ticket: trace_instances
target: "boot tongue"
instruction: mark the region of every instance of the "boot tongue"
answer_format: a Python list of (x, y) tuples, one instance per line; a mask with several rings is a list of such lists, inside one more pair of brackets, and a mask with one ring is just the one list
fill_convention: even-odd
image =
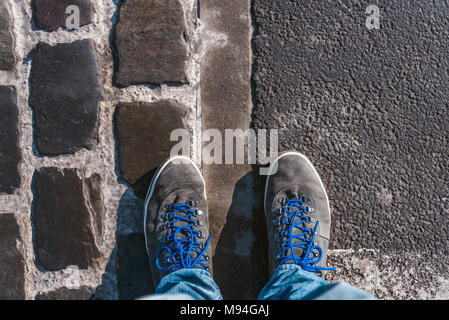
[(298, 186), (294, 185), (290, 186), (284, 190), (285, 196), (286, 194), (287, 199), (298, 199), (300, 195), (299, 194)]
[(165, 203), (178, 204), (176, 205), (184, 204), (190, 201), (198, 200), (199, 201), (201, 200), (198, 194), (191, 190), (191, 188), (185, 188), (181, 187), (179, 188), (171, 191), (163, 196), (164, 200)]
[(176, 204), (184, 204), (190, 201), (198, 200), (195, 194), (190, 190), (181, 189), (176, 191), (173, 199), (173, 203)]

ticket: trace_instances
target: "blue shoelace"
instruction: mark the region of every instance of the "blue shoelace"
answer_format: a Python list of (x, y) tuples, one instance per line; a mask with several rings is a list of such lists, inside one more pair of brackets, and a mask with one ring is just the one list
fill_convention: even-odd
[[(172, 204), (165, 206), (168, 212), (164, 214), (164, 219), (170, 221), (165, 225), (164, 229), (172, 229), (173, 231), (163, 239), (167, 246), (161, 247), (156, 256), (156, 265), (158, 269), (165, 271), (172, 272), (184, 268), (198, 268), (208, 270), (208, 267), (203, 263), (210, 259), (205, 254), (210, 242), (210, 234), (203, 248), (200, 242), (196, 241), (196, 237), (202, 237), (201, 232), (192, 228), (197, 225), (197, 220), (193, 219), (198, 216), (201, 211), (190, 208), (197, 204), (197, 201), (188, 201), (187, 203), (181, 204)], [(164, 250), (168, 252), (168, 256), (166, 263), (172, 267), (169, 268), (162, 267), (159, 263), (159, 259), (160, 253)], [(176, 226), (177, 222), (187, 222), (188, 226)], [(192, 259), (192, 255), (197, 256)]]
[[(293, 263), (300, 266), (304, 270), (312, 272), (318, 272), (324, 270), (334, 271), (337, 269), (317, 266), (315, 265), (322, 260), (322, 248), (314, 244), (314, 241), (319, 223), (319, 221), (317, 221), (313, 230), (303, 226), (304, 223), (315, 221), (307, 214), (313, 212), (312, 208), (303, 206), (303, 203), (307, 200), (304, 196), (297, 199), (280, 199), (280, 201), (283, 206), (278, 213), (287, 213), (287, 215), (281, 219), (280, 223), (288, 227), (279, 233), (280, 239), (284, 239), (281, 243), (281, 249), (277, 258), (280, 265), (289, 263)], [(295, 248), (300, 248), (304, 250), (304, 254), (300, 257), (295, 254)], [(294, 228), (301, 230), (301, 233), (293, 235)], [(286, 252), (290, 253), (289, 255), (283, 256)]]

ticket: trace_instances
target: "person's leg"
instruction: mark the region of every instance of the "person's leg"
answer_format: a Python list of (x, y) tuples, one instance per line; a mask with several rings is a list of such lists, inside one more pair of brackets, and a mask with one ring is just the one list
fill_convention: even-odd
[(144, 213), (144, 228), (146, 245), (153, 281), (156, 288), (154, 295), (144, 297), (140, 299), (222, 299), (220, 292), (211, 275), (212, 264), (208, 223), (208, 212), (205, 183), (198, 167), (187, 157), (177, 156), (169, 159), (161, 165), (155, 174), (150, 185), (145, 202)]
[(331, 219), (329, 201), (323, 184), (317, 172), (309, 160), (302, 154), (295, 152), (284, 152), (271, 164), (265, 188), (265, 210), (269, 242), (269, 265), (272, 278), (259, 295), (259, 299), (283, 299), (287, 300), (308, 299), (364, 299), (373, 297), (361, 290), (342, 282), (333, 284), (329, 284), (321, 277), (325, 271), (332, 271), (336, 269), (326, 267), (327, 254), (330, 235), (330, 225)]
[(263, 300), (309, 300), (313, 299), (320, 300), (343, 300), (348, 299), (353, 300), (370, 299), (374, 299), (373, 296), (345, 282), (329, 283), (320, 277), (311, 272), (303, 270), (300, 266), (293, 264), (285, 264), (278, 267), (270, 280), (260, 293), (258, 299)]
[(223, 300), (219, 289), (209, 272), (199, 269), (180, 269), (169, 274), (162, 278), (162, 279), (155, 291), (153, 295), (150, 295), (140, 298), (140, 300)]

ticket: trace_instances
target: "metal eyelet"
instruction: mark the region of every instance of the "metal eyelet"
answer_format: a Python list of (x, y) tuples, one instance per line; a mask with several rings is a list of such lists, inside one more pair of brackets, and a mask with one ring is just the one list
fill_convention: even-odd
[(314, 208), (308, 207), (306, 207), (306, 211), (307, 213), (311, 213), (315, 211)]
[(198, 216), (202, 216), (203, 215), (203, 211), (201, 210), (195, 210), (195, 215)]
[(205, 255), (204, 258), (207, 262), (209, 260), (209, 256)]
[(188, 200), (188, 205), (191, 206), (197, 206), (199, 202), (196, 200), (190, 200), (189, 202)]
[(276, 215), (282, 215), (284, 212), (284, 208), (279, 208), (274, 211)]
[(203, 226), (203, 222), (199, 220), (198, 219), (196, 225), (199, 226)]

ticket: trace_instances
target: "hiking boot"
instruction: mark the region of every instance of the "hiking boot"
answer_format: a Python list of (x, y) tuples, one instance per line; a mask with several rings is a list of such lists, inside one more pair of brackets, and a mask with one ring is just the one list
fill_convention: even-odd
[(307, 271), (314, 272), (323, 277), (324, 270), (336, 270), (332, 268), (326, 268), (326, 263), (330, 232), (330, 210), (328, 198), (323, 184), (317, 172), (309, 160), (302, 154), (295, 152), (286, 152), (279, 155), (271, 165), (269, 171), (266, 182), (264, 203), (269, 241), (269, 253), (270, 275), (279, 265), (288, 264), (295, 264)]
[(174, 271), (185, 268), (196, 268), (211, 271), (212, 267), (211, 254), (209, 246), (210, 238), (208, 224), (208, 214), (205, 185), (204, 180), (198, 167), (188, 158), (181, 156), (176, 156), (169, 159), (161, 165), (155, 174), (149, 187), (144, 208), (144, 228), (147, 252), (149, 257), (153, 280), (155, 287), (164, 276)]

